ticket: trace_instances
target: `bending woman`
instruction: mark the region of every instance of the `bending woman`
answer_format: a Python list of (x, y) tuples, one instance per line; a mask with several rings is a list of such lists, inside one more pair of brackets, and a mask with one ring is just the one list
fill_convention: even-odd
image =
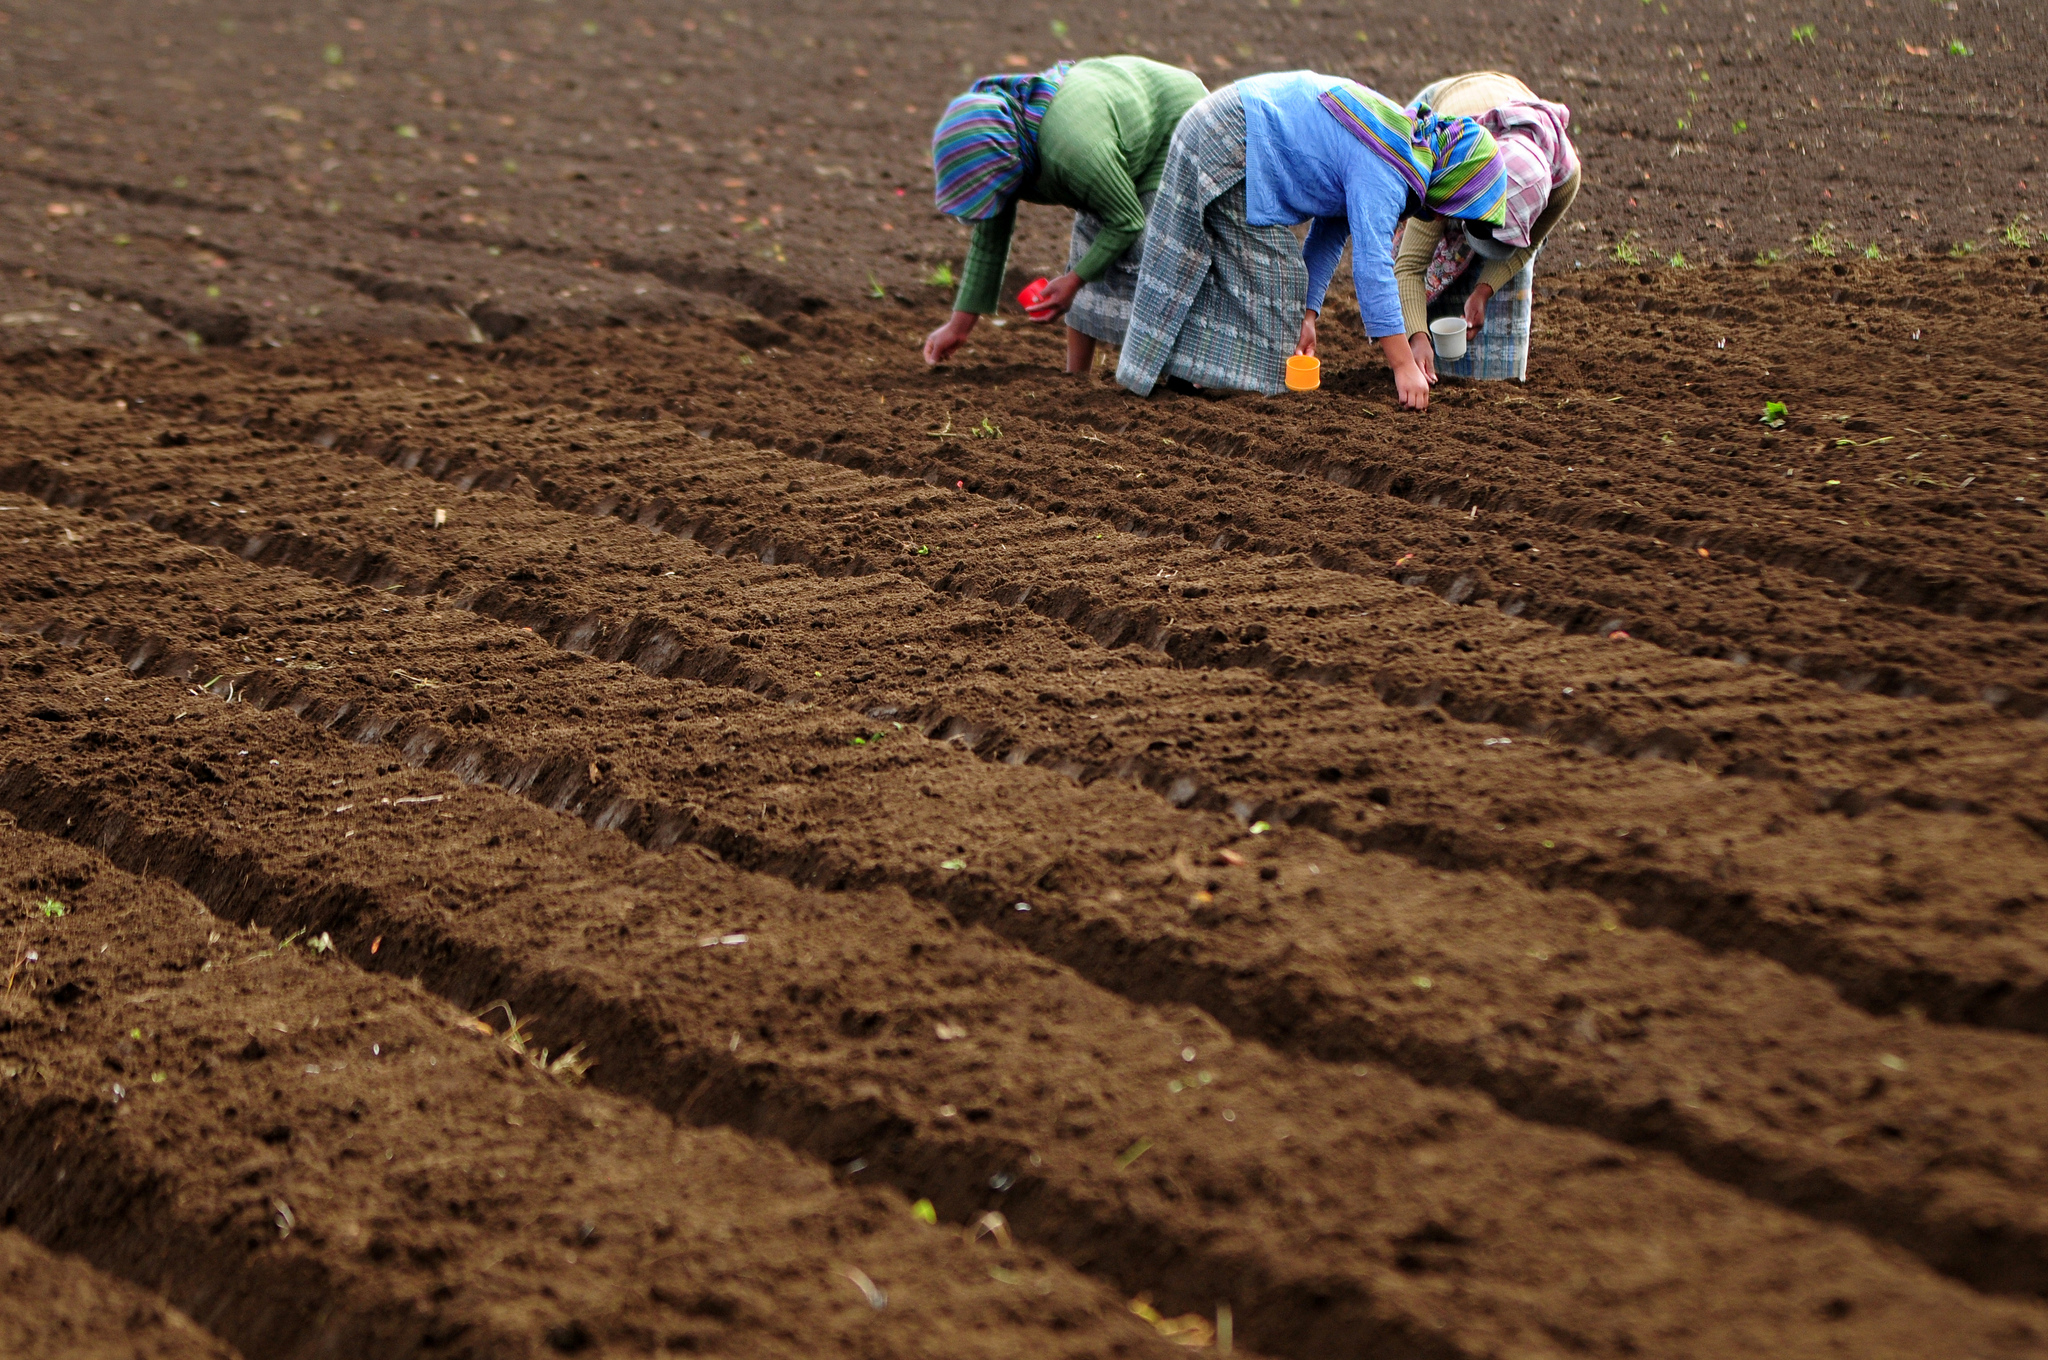
[(1059, 64), (1035, 76), (987, 76), (950, 104), (934, 131), (935, 199), (940, 212), (976, 223), (951, 318), (927, 337), (923, 353), (929, 364), (943, 363), (964, 342), (980, 316), (997, 310), (1020, 200), (1076, 209), (1067, 271), (1048, 285), (1049, 321), (1065, 314), (1068, 328), (1067, 372), (1088, 372), (1097, 340), (1122, 345), (1136, 281), (1146, 217), (1173, 130), (1207, 90), (1193, 73), (1137, 57), (1122, 56)]
[(1436, 82), (1415, 96), (1409, 108), (1427, 107), (1439, 115), (1472, 117), (1491, 132), (1499, 146), (1508, 182), (1504, 223), (1497, 230), (1440, 223), (1412, 223), (1397, 248), (1395, 271), (1400, 286), (1404, 323), (1418, 362), (1433, 380), (1438, 368), (1427, 329), (1430, 319), (1463, 314), (1469, 327), (1466, 356), (1443, 364), (1444, 373), (1468, 378), (1525, 380), (1530, 341), (1534, 259), (1545, 238), (1567, 214), (1580, 187), (1580, 160), (1568, 135), (1569, 108), (1542, 100), (1517, 78), (1496, 72), (1473, 72)]
[[(1347, 238), (1353, 240), (1353, 281), (1366, 334), (1382, 346), (1403, 405), (1420, 410), (1427, 406), (1428, 380), (1411, 355), (1392, 267), (1391, 237), (1404, 217), (1444, 216), (1501, 223), (1504, 181), (1492, 136), (1469, 119), (1414, 117), (1387, 98), (1351, 80), (1304, 71), (1251, 77), (1207, 97), (1190, 112), (1174, 137), (1151, 220), (1128, 336), (1117, 372), (1119, 383), (1144, 396), (1164, 377), (1216, 388), (1281, 392), (1287, 355), (1315, 353), (1315, 323)], [(1304, 247), (1287, 228), (1313, 222)]]

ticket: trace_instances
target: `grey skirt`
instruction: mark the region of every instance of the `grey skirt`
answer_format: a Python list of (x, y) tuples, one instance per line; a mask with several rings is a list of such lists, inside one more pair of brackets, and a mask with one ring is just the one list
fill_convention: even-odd
[(1273, 394), (1285, 391), (1285, 361), (1298, 345), (1308, 283), (1300, 242), (1286, 226), (1253, 226), (1248, 220), (1244, 185), (1246, 121), (1240, 94), (1227, 86), (1199, 102), (1182, 121), (1171, 142), (1159, 190), (1150, 211), (1131, 316), (1117, 372), (1118, 382), (1138, 395), (1148, 395), (1163, 375), (1172, 375), (1206, 387)]
[[(1142, 260), (1144, 240), (1142, 236), (1113, 262), (1102, 278), (1082, 286), (1064, 320), (1067, 326), (1104, 343), (1120, 346), (1124, 343)], [(1086, 257), (1103, 225), (1093, 213), (1078, 213), (1072, 232), (1067, 268), (1071, 272)], [(1156, 193), (1141, 194), (1140, 202), (1149, 217)]]

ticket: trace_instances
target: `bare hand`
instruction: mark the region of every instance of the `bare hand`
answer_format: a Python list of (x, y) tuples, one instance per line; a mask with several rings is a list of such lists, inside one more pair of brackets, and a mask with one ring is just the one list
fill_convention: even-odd
[(1486, 307), (1494, 291), (1491, 285), (1482, 282), (1475, 285), (1465, 304), (1464, 315), (1468, 329), (1468, 340), (1478, 334), (1484, 328)]
[(1427, 333), (1419, 332), (1409, 339), (1410, 350), (1416, 364), (1422, 372), (1427, 382), (1434, 384), (1438, 379), (1433, 346)]
[(1029, 315), (1030, 320), (1039, 324), (1048, 324), (1062, 316), (1070, 309), (1083, 283), (1077, 273), (1069, 272), (1050, 281), (1040, 295), (1039, 302)]
[(947, 322), (929, 334), (924, 343), (923, 356), (928, 365), (936, 365), (945, 361), (964, 343), (978, 319), (977, 314), (955, 311)]
[(1314, 357), (1317, 353), (1317, 339), (1316, 324), (1318, 313), (1310, 309), (1305, 315), (1302, 323), (1296, 355)]
[(1411, 364), (1396, 369), (1394, 373), (1398, 396), (1403, 406), (1416, 411), (1426, 410), (1429, 396), (1429, 381), (1418, 366)]

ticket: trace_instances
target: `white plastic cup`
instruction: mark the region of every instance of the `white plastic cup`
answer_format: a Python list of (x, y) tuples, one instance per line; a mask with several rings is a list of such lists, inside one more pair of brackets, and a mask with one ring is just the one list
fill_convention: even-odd
[(1430, 322), (1431, 341), (1438, 358), (1452, 360), (1463, 357), (1467, 349), (1467, 324), (1463, 316), (1440, 317)]

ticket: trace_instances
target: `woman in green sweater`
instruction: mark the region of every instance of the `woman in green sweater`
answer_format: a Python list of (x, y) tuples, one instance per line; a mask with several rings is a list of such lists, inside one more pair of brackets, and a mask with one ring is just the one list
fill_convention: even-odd
[(952, 315), (925, 340), (924, 356), (931, 365), (943, 362), (961, 346), (981, 315), (994, 313), (1004, 279), (1019, 200), (1073, 208), (1077, 212), (1067, 272), (1051, 281), (1044, 295), (1047, 322), (1065, 315), (1068, 328), (1067, 372), (1087, 373), (1097, 341), (1121, 345), (1135, 288), (1147, 205), (1158, 184), (1167, 147), (1183, 115), (1207, 93), (1193, 73), (1134, 56), (1064, 62), (1038, 75), (985, 77), (951, 103), (934, 131), (935, 200), (940, 211), (976, 224)]

